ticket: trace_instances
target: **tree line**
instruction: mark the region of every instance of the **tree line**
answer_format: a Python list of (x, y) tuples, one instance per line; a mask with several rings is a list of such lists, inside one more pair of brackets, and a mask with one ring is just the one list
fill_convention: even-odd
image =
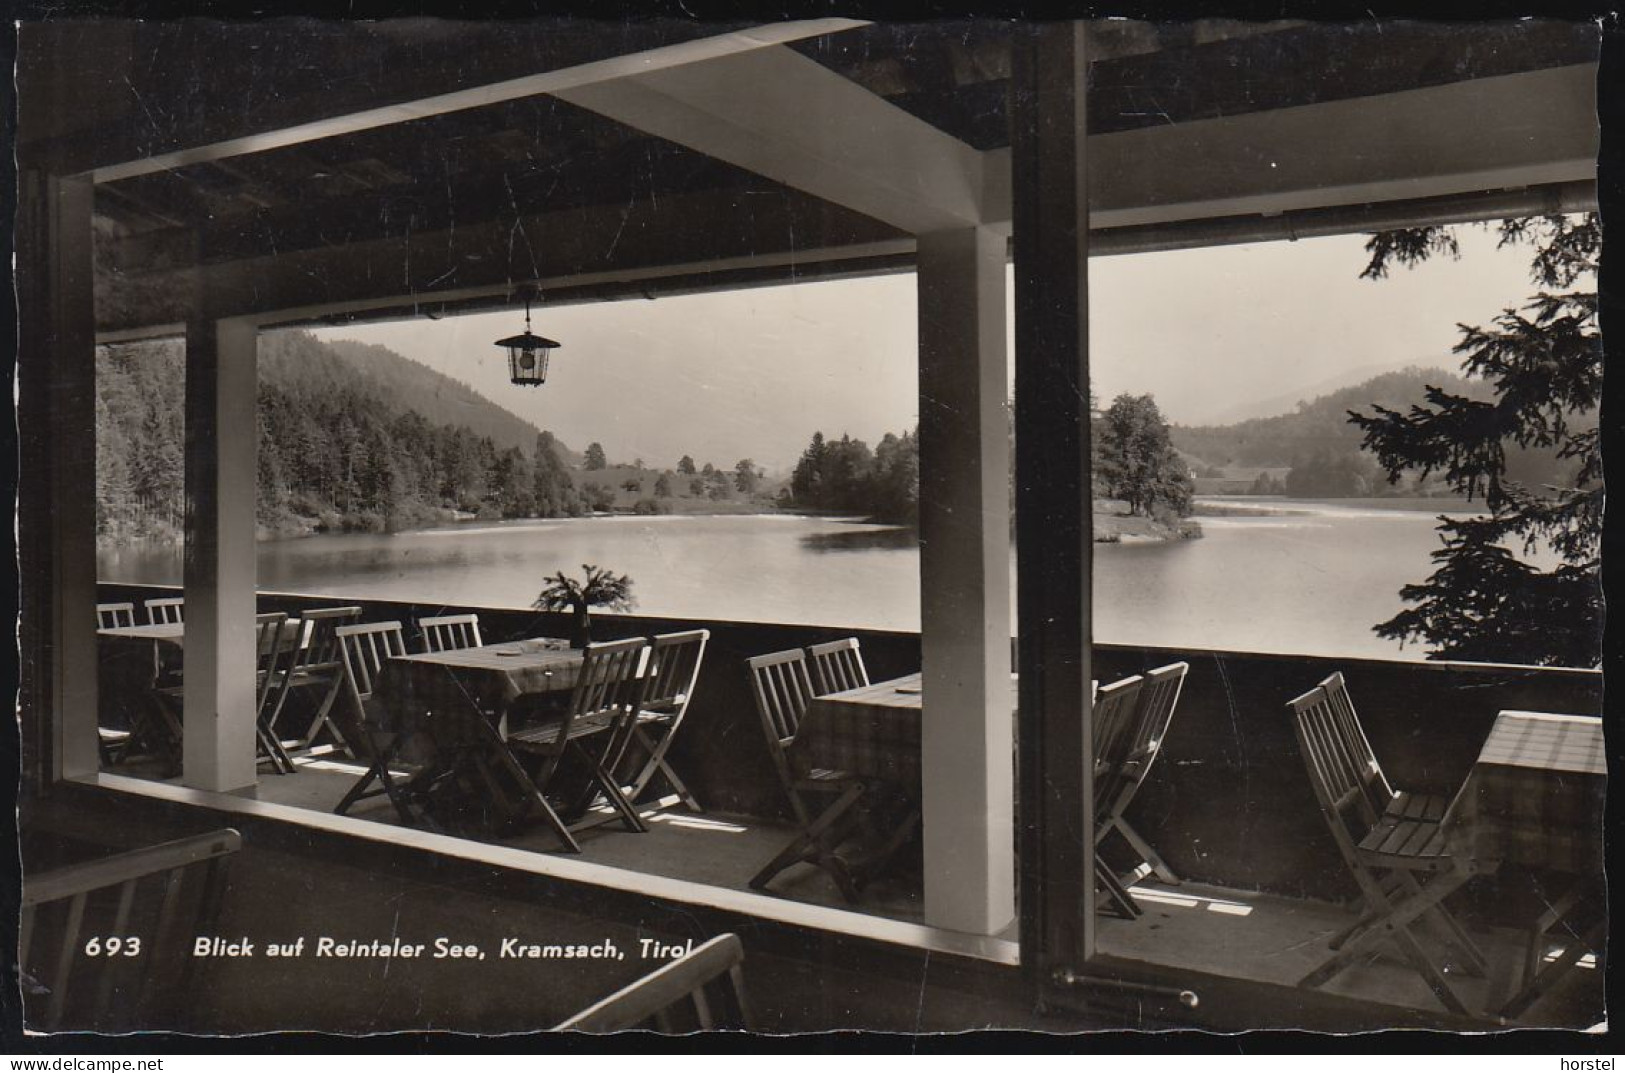
[[(872, 451), (865, 442), (844, 435), (837, 442), (816, 431), (795, 467), (781, 504), (794, 508), (863, 514), (879, 522), (913, 525), (918, 523), (919, 469), (918, 444), (915, 432), (887, 433)], [(1188, 468), (1170, 443), (1169, 431), (1151, 395), (1120, 395), (1096, 421), (1093, 440), (1094, 494), (1126, 501), (1132, 513), (1165, 520), (1190, 514), (1193, 487)]]
[[(277, 378), (260, 378), (255, 426), (258, 439), (257, 522), (269, 530), (385, 531), (438, 520), (454, 509), (490, 519), (579, 515), (588, 507), (560, 457), (554, 436), (542, 431), (531, 451), (498, 445), (462, 425), (432, 423), (416, 411), (382, 402), (362, 378), (334, 375), (332, 364), (299, 360), (323, 345), (305, 333), (285, 333), (261, 337), (262, 367), (277, 370)], [(179, 342), (165, 341), (108, 346), (99, 351), (97, 399), (98, 535), (112, 540), (174, 536), (184, 493), (184, 354)]]
[(888, 432), (873, 450), (864, 442), (843, 434), (839, 441), (828, 440), (817, 430), (794, 468), (783, 504), (794, 508), (864, 514), (878, 521), (896, 524), (917, 524), (918, 517), (919, 470), (916, 434), (908, 430), (900, 435)]

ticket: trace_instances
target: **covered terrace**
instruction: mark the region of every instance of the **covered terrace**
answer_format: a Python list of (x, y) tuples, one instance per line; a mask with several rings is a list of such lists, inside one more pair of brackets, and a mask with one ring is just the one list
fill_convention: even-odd
[[(37, 869), (61, 846), (111, 846), (144, 832), (238, 825), (262, 863), (331, 908), (300, 917), (306, 930), (367, 919), (334, 886), (490, 885), (468, 903), (546, 928), (553, 910), (619, 934), (741, 930), (751, 955), (787, 969), (767, 989), (778, 1028), (1484, 1025), (1393, 994), (1388, 976), (1314, 992), (1295, 988), (1294, 944), (1323, 942), (1344, 915), (1321, 904), (1352, 895), (1302, 773), (1283, 704), (1335, 669), (1359, 681), (1367, 732), (1408, 784), (1453, 792), (1501, 710), (1599, 712), (1596, 672), (1133, 650), (1092, 643), (1088, 279), (1089, 257), (1595, 208), (1595, 28), (1536, 21), (1468, 26), (1185, 23), (868, 25), (840, 19), (747, 26), (651, 21), (607, 32), (597, 24), (32, 22), (20, 31), (19, 156), (25, 836)], [(255, 340), (261, 329), (508, 309), (532, 286), (554, 303), (617, 300), (912, 269), (919, 285), (921, 633), (862, 637), (875, 679), (924, 672), (919, 876), (854, 911), (804, 875), (773, 897), (741, 888), (717, 843), (780, 839), (784, 809), (763, 761), (741, 664), (746, 656), (826, 638), (805, 626), (716, 623), (702, 701), (677, 756), (711, 808), (645, 840), (605, 835), (568, 860), (522, 840), (493, 846), (325, 812), (343, 769), (268, 778), (255, 769), (253, 613), (306, 602), (256, 590), (254, 476)], [(166, 334), (186, 337), (185, 756), (178, 781), (108, 773), (99, 756), (95, 604), (127, 595), (95, 579), (95, 347)], [(1167, 756), (1138, 806), (1146, 831), (1189, 885), (1144, 888), (1154, 920), (1102, 917), (1085, 832), (1094, 829), (1091, 686), (1173, 660), (1194, 667)], [(468, 981), (416, 979), (423, 1013), (379, 1012), (365, 987), (314, 1002), (293, 969), (285, 1007), (254, 1007), (249, 976), (219, 966), (210, 1003), (182, 1003), (181, 1023), (221, 1029), (540, 1026), (601, 994), (608, 970), (551, 977), (539, 1007), (468, 997)], [(1276, 965), (1238, 964), (1259, 939), (1229, 940), (1267, 905), (1298, 928)], [(1006, 285), (1015, 264), (1015, 527), (1008, 487)], [(242, 930), (267, 929), (285, 901), (262, 877), (227, 908)], [(1597, 1015), (1582, 971), (1577, 995), (1553, 996), (1540, 1022), (1583, 1028)], [(479, 609), (499, 639), (563, 633), (563, 623)], [(464, 910), (432, 897), (416, 900), (417, 929), (451, 928)], [(644, 617), (609, 621), (616, 635), (694, 626)], [(1492, 898), (1480, 920), (1490, 930), (1518, 917)], [(378, 606), (367, 618), (415, 618), (422, 609)], [(1009, 612), (1012, 531), (1020, 616)]]

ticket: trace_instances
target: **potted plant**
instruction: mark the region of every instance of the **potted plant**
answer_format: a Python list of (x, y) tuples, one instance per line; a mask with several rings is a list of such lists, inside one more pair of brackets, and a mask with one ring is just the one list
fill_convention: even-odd
[(539, 610), (556, 612), (569, 611), (572, 615), (570, 638), (571, 647), (582, 648), (591, 641), (590, 607), (606, 607), (615, 611), (628, 611), (634, 606), (630, 576), (616, 574), (589, 564), (583, 564), (584, 579), (569, 577), (561, 571), (549, 578), (532, 606)]

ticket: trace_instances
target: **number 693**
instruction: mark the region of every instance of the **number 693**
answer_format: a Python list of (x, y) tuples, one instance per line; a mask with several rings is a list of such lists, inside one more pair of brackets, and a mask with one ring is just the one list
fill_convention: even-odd
[(84, 954), (91, 957), (102, 956), (110, 957), (119, 956), (135, 957), (141, 953), (142, 944), (140, 936), (110, 936), (106, 937), (92, 936), (87, 941), (84, 947)]

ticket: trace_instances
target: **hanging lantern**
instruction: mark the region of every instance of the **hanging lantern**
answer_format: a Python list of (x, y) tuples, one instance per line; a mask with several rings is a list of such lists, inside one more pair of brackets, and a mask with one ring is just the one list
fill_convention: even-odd
[(561, 345), (557, 342), (532, 334), (530, 327), (530, 296), (526, 296), (525, 333), (497, 341), (495, 345), (505, 348), (508, 352), (511, 382), (516, 385), (538, 386), (545, 383), (550, 352)]

